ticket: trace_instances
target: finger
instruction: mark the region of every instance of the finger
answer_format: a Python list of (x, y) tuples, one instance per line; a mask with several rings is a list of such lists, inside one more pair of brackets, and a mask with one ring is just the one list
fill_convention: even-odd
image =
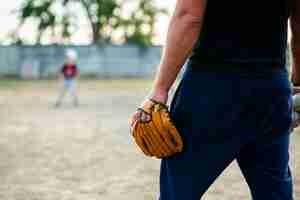
[(130, 130), (131, 134), (135, 137), (134, 133), (136, 132), (138, 121), (136, 121), (132, 124), (134, 125), (131, 125)]
[(136, 122), (140, 120), (141, 116), (141, 112), (138, 111), (131, 117), (130, 122), (130, 126), (133, 127), (133, 126)]
[(144, 112), (141, 112), (140, 119), (142, 122), (148, 122), (150, 119), (151, 121), (151, 119), (150, 115)]
[(152, 108), (154, 104), (153, 102), (148, 99), (146, 100), (141, 104), (140, 108), (142, 108), (142, 110), (143, 110), (147, 113), (151, 113)]

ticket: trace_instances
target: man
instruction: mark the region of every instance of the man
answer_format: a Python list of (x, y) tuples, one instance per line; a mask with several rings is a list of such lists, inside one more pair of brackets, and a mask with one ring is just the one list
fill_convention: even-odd
[[(183, 139), (184, 145), (184, 151), (174, 156), (162, 160), (160, 178), (160, 200), (199, 200), (211, 185), (230, 163), (237, 161), (251, 191), (253, 200), (293, 200), (293, 185), (289, 165), (289, 142), (292, 118), (292, 92), (286, 68), (286, 56), (288, 20), (291, 14), (292, 42), (294, 63), (293, 68), (293, 82), (300, 85), (300, 0), (295, 0), (295, 4), (291, 4), (288, 0), (250, 0), (243, 1), (233, 0), (226, 1), (188, 0), (177, 0), (177, 5), (169, 26), (167, 41), (152, 92), (148, 97), (165, 104), (168, 99), (168, 92), (184, 62), (189, 58), (188, 66), (171, 105), (171, 116)], [(145, 120), (148, 116), (138, 111), (133, 116), (132, 126), (139, 120)], [(150, 101), (146, 100), (143, 105)]]
[(61, 69), (59, 76), (63, 83), (63, 85), (57, 101), (55, 105), (56, 107), (60, 106), (64, 97), (68, 92), (72, 95), (73, 99), (73, 102), (74, 106), (78, 106), (78, 99), (76, 91), (76, 79), (77, 79), (79, 75), (79, 71), (76, 63), (77, 57), (77, 55), (75, 51), (71, 49), (66, 50), (66, 59), (64, 64)]

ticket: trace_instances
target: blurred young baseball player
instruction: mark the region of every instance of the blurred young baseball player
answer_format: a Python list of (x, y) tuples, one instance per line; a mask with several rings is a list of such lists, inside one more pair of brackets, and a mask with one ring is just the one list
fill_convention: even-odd
[(55, 106), (58, 107), (60, 106), (64, 97), (67, 93), (70, 93), (73, 99), (73, 102), (74, 106), (78, 106), (79, 103), (78, 100), (76, 89), (76, 83), (79, 76), (79, 71), (76, 63), (77, 59), (77, 55), (76, 51), (72, 49), (68, 49), (66, 52), (66, 58), (65, 62), (62, 67), (59, 74), (59, 80), (61, 80), (62, 84), (61, 90)]

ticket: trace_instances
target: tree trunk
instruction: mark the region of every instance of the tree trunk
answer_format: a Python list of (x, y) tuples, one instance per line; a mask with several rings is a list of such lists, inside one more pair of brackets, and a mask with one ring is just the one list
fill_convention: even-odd
[(87, 17), (91, 26), (92, 32), (92, 42), (93, 44), (98, 43), (101, 39), (101, 37), (99, 33), (100, 28), (100, 24), (96, 22), (93, 21), (93, 17), (89, 6), (88, 2), (87, 2), (84, 0), (80, 0), (81, 3), (83, 7), (86, 11)]
[(36, 43), (36, 44), (41, 45), (42, 35), (43, 37), (43, 31), (39, 31), (37, 36)]
[(100, 42), (101, 38), (101, 37), (99, 33), (99, 25), (95, 23), (92, 23), (91, 21), (92, 31), (93, 33), (92, 38), (93, 36), (92, 40), (93, 44), (95, 44), (99, 42)]

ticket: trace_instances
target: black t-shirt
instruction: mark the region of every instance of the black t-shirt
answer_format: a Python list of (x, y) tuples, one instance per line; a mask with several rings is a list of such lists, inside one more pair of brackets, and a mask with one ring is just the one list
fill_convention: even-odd
[(252, 66), (248, 64), (264, 64), (265, 68), (280, 67), (284, 68), (286, 61), (287, 35), (288, 20), (290, 7), (289, 0), (228, 0), (224, 1), (216, 0), (208, 0), (207, 7), (203, 27), (198, 41), (193, 50), (190, 60), (190, 64), (201, 67), (201, 65), (209, 66), (210, 65), (225, 65), (225, 64), (241, 66)]

